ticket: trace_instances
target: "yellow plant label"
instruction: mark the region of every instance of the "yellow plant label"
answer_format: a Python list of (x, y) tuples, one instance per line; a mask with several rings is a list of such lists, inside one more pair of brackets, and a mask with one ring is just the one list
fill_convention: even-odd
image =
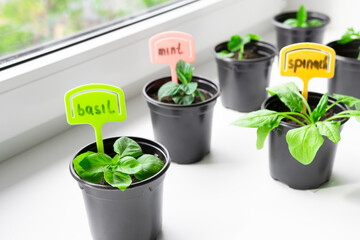
[(98, 150), (98, 152), (104, 152), (103, 146), (101, 130), (104, 123), (109, 122), (124, 121), (126, 118), (126, 110), (123, 90), (114, 86), (103, 84), (89, 84), (72, 89), (65, 94), (65, 100), (66, 114), (68, 123), (72, 125), (77, 124), (89, 124), (93, 126), (95, 130)]
[(283, 76), (293, 76), (298, 77), (302, 79), (304, 83), (303, 96), (307, 99), (308, 86), (308, 82), (313, 78), (332, 78), (334, 74), (335, 64), (335, 51), (331, 48), (320, 44), (314, 43), (297, 43), (285, 47), (281, 49), (280, 56), (280, 74)]

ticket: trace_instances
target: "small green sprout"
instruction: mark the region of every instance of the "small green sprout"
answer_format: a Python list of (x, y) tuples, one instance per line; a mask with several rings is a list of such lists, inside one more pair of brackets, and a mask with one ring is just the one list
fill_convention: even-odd
[(323, 25), (323, 23), (321, 20), (317, 19), (307, 20), (307, 12), (304, 6), (302, 5), (301, 5), (296, 15), (296, 19), (292, 18), (285, 20), (283, 23), (292, 27), (299, 27), (303, 28), (310, 27), (315, 27)]

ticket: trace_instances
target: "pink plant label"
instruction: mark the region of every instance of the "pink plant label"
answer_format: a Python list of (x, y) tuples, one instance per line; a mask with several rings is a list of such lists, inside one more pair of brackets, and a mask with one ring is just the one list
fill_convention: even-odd
[(171, 71), (172, 82), (178, 83), (176, 72), (176, 65), (179, 60), (182, 60), (186, 62), (191, 63), (196, 60), (195, 53), (195, 47), (194, 40), (192, 36), (186, 33), (174, 31), (169, 31), (158, 34), (152, 37), (149, 42), (149, 45), (151, 61), (154, 64), (169, 64)]

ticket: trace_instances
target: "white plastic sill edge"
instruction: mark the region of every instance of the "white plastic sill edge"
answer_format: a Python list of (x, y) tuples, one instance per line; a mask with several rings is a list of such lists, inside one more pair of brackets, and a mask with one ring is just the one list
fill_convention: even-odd
[(153, 35), (162, 31), (173, 30), (183, 31), (192, 34), (195, 40), (197, 55), (196, 65), (212, 59), (211, 50), (218, 43), (224, 41), (230, 36), (237, 33), (243, 34), (249, 31), (256, 34), (260, 34), (272, 28), (271, 18), (285, 7), (286, 0), (272, 0), (268, 1), (256, 0), (207, 0), (194, 3), (134, 25), (36, 60), (11, 68), (0, 73), (0, 105), (4, 115), (0, 120), (0, 161), (4, 160), (37, 144), (65, 130), (69, 127), (65, 121), (63, 95), (70, 89), (85, 84), (97, 82), (110, 84), (122, 87), (127, 98), (140, 94), (143, 85), (149, 80), (170, 74), (166, 65), (152, 65), (149, 60), (148, 47), (148, 39)]

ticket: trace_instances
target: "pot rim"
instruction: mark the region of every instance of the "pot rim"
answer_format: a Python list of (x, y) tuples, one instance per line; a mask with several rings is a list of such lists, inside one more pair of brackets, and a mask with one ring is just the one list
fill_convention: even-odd
[(284, 15), (291, 14), (295, 14), (295, 17), (297, 12), (298, 11), (290, 11), (286, 12), (283, 12), (278, 14), (273, 17), (272, 21), (275, 26), (284, 29), (300, 31), (307, 31), (310, 29), (318, 29), (323, 28), (327, 25), (328, 25), (330, 21), (330, 17), (327, 15), (323, 13), (310, 11), (307, 11), (307, 15), (312, 17), (315, 18), (321, 18), (319, 19), (323, 21), (323, 24), (320, 26), (314, 26), (302, 28), (300, 27), (292, 27), (281, 22), (276, 19)]
[[(163, 168), (158, 172), (154, 175), (144, 180), (134, 183), (133, 183), (126, 189), (135, 188), (141, 186), (142, 186), (159, 178), (160, 177), (165, 174), (169, 167), (171, 162), (170, 155), (167, 149), (160, 143), (146, 138), (130, 136), (125, 136), (132, 139), (136, 141), (136, 142), (141, 141), (161, 150), (163, 153), (164, 151), (165, 159), (165, 164)], [(70, 172), (73, 177), (77, 182), (87, 186), (88, 187), (96, 189), (115, 191), (121, 191), (117, 188), (109, 185), (103, 185), (89, 182), (81, 178), (80, 177), (76, 172), (73, 165), (73, 159), (85, 148), (95, 143), (96, 145), (96, 142), (91, 142), (80, 149), (74, 157), (70, 162), (69, 167)], [(111, 137), (103, 139), (103, 141), (107, 140), (114, 139), (114, 141), (123, 136), (119, 136), (115, 137)]]
[(175, 104), (165, 103), (158, 101), (150, 97), (147, 92), (148, 87), (155, 82), (158, 81), (165, 79), (170, 79), (171, 82), (171, 76), (169, 76), (158, 78), (147, 83), (143, 88), (142, 92), (144, 97), (147, 102), (152, 104), (170, 108), (190, 108), (197, 107), (203, 105), (205, 105), (211, 102), (216, 100), (219, 97), (220, 93), (220, 88), (216, 82), (211, 81), (204, 77), (196, 75), (193, 75), (192, 79), (198, 81), (196, 82), (201, 82), (213, 87), (216, 91), (216, 93), (209, 98), (202, 102), (186, 105)]
[[(355, 64), (359, 64), (360, 66), (360, 60), (355, 59), (357, 58), (352, 58), (343, 56), (336, 54), (335, 58), (338, 60), (340, 60), (346, 62)], [(327, 43), (326, 46), (331, 47), (330, 45), (334, 44), (339, 45), (347, 45), (345, 44), (341, 44), (337, 42), (341, 39), (337, 40)]]
[[(292, 129), (302, 127), (302, 126), (285, 122), (281, 121), (280, 124), (280, 125), (285, 127), (292, 128)], [(274, 95), (269, 97), (262, 103), (261, 108), (262, 109), (266, 109), (265, 105), (272, 100), (278, 96), (276, 95)], [(308, 97), (317, 96), (321, 98), (321, 97), (323, 94), (324, 93), (312, 92), (308, 92)], [(347, 110), (351, 109), (348, 106), (342, 103), (337, 103), (335, 106), (337, 105)], [(336, 99), (330, 96), (328, 101), (331, 100), (330, 104), (336, 102)], [(342, 125), (348, 121), (350, 119), (348, 118), (344, 118), (344, 119), (340, 121)]]
[(268, 49), (273, 51), (273, 53), (267, 56), (262, 57), (253, 59), (244, 59), (240, 60), (232, 58), (219, 58), (215, 49), (219, 46), (223, 44), (226, 44), (230, 41), (224, 41), (217, 44), (215, 46), (212, 50), (212, 53), (214, 57), (218, 60), (219, 60), (230, 63), (235, 63), (233, 64), (240, 63), (253, 63), (258, 62), (267, 61), (273, 58), (277, 55), (278, 52), (276, 47), (273, 44), (263, 41), (252, 40), (252, 44), (253, 42), (255, 46), (260, 47), (260, 46)]

